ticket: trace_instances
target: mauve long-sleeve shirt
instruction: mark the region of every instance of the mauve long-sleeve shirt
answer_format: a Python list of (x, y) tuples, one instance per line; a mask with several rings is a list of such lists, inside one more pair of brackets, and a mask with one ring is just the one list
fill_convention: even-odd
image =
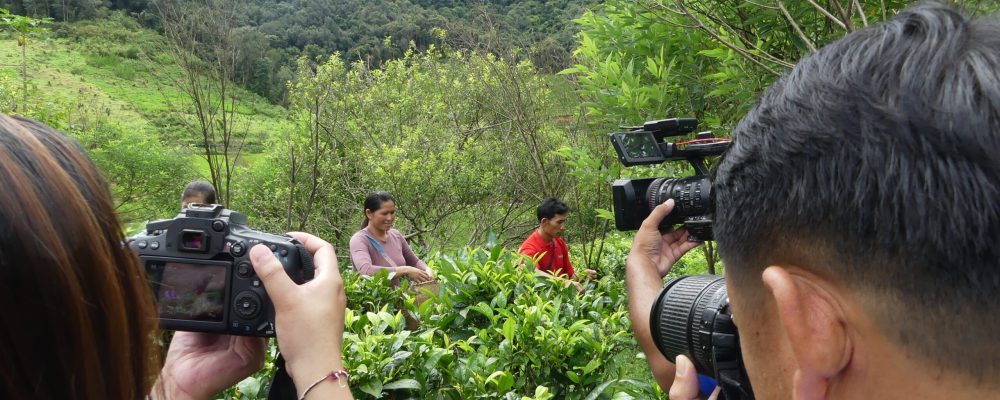
[(350, 240), (350, 253), (354, 270), (366, 275), (374, 275), (384, 269), (395, 273), (395, 268), (387, 261), (369, 241), (368, 237), (375, 239), (389, 258), (393, 260), (397, 266), (409, 266), (428, 271), (428, 266), (415, 255), (403, 236), (397, 229), (389, 229), (387, 240), (382, 241), (370, 232), (368, 226), (355, 233)]

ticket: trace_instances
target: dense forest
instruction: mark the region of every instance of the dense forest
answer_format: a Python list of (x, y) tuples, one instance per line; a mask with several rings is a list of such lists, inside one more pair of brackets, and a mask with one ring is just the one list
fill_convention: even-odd
[[(458, 48), (481, 48), (515, 54), (520, 58), (529, 59), (543, 72), (556, 72), (570, 65), (575, 33), (579, 30), (573, 22), (587, 7), (597, 4), (596, 0), (520, 1), (436, 1), (350, 0), (340, 1), (318, 0), (214, 0), (207, 2), (214, 9), (231, 9), (232, 25), (241, 41), (248, 44), (244, 65), (239, 66), (246, 75), (240, 77), (250, 90), (275, 102), (285, 102), (287, 93), (284, 82), (291, 80), (296, 61), (301, 55), (312, 58), (337, 53), (348, 62), (359, 60), (377, 66), (388, 60), (399, 58), (409, 49), (424, 50), (431, 46), (448, 44)], [(2, 0), (0, 6), (15, 14), (66, 22), (107, 17), (113, 11), (124, 11), (147, 27), (162, 31), (163, 14), (176, 12), (176, 8), (197, 8), (199, 3), (170, 0)]]
[[(903, 0), (839, 0), (771, 2), (616, 0), (498, 1), (416, 0), (0, 0), (0, 73), (0, 112), (28, 116), (75, 136), (108, 179), (118, 212), (130, 235), (144, 228), (146, 221), (176, 215), (180, 189), (191, 179), (208, 179), (219, 189), (220, 203), (246, 214), (253, 228), (271, 232), (308, 230), (332, 242), (339, 253), (349, 298), (344, 354), (357, 398), (621, 399), (662, 397), (629, 331), (623, 284), (624, 261), (631, 242), (630, 232), (615, 232), (609, 183), (618, 178), (691, 175), (690, 166), (680, 162), (624, 169), (609, 144), (608, 135), (619, 127), (672, 116), (699, 118), (701, 128), (724, 137), (768, 85), (818, 47), (891, 16), (912, 2)], [(405, 289), (387, 285), (388, 277), (361, 277), (350, 270), (346, 243), (361, 221), (365, 194), (386, 189), (397, 197), (399, 227), (420, 256), (441, 273), (442, 293), (437, 300), (416, 308)], [(581, 294), (526, 273), (511, 251), (536, 226), (534, 207), (547, 196), (561, 197), (572, 209), (565, 235), (575, 267), (595, 268), (601, 276)], [(710, 242), (685, 256), (667, 277), (723, 269)], [(264, 399), (273, 364), (223, 394), (219, 398)], [(974, 14), (990, 13), (1000, 7), (995, 0), (961, 2)], [(407, 309), (426, 323), (416, 331), (405, 330), (401, 311)]]

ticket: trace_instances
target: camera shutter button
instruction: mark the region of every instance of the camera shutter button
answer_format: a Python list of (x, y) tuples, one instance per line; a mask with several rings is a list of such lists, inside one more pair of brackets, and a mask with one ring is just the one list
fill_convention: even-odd
[(246, 252), (246, 246), (242, 241), (236, 242), (231, 245), (230, 249), (230, 253), (234, 256), (239, 257), (243, 256)]

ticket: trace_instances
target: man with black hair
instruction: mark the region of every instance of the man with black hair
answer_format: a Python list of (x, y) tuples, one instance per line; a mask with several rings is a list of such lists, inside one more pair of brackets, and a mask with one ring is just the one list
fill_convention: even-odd
[[(931, 2), (906, 9), (888, 22), (855, 32), (805, 58), (763, 95), (758, 105), (737, 125), (732, 146), (720, 161), (714, 181), (715, 211), (714, 233), (726, 270), (728, 291), (748, 374), (757, 399), (1000, 399), (1000, 249), (1000, 20), (987, 18), (972, 20), (950, 6)], [(690, 360), (678, 356), (676, 369), (652, 346), (649, 324), (650, 307), (673, 261), (692, 247), (681, 230), (661, 237), (655, 226), (671, 211), (673, 201), (657, 207), (636, 236), (626, 269), (631, 317), (637, 335), (660, 386), (669, 388), (671, 400), (690, 400), (698, 397), (697, 375)]]
[(574, 285), (582, 292), (583, 287), (578, 281), (585, 278), (592, 279), (596, 277), (596, 271), (587, 268), (583, 275), (576, 274), (569, 257), (568, 247), (562, 237), (563, 232), (569, 211), (569, 207), (555, 197), (551, 197), (544, 200), (535, 211), (540, 225), (521, 245), (519, 253), (524, 254), (536, 260), (536, 270), (539, 275), (557, 279), (569, 278)]
[(183, 190), (181, 198), (181, 208), (187, 208), (188, 205), (193, 204), (216, 204), (216, 191), (213, 185), (207, 181), (197, 180), (189, 183)]

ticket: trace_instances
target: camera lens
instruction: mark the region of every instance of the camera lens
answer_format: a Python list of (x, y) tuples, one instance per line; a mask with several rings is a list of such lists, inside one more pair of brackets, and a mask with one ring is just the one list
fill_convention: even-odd
[[(683, 354), (691, 358), (699, 373), (716, 376), (716, 369), (713, 353), (713, 333), (735, 334), (735, 327), (733, 332), (716, 332), (716, 319), (719, 314), (728, 312), (728, 296), (724, 278), (713, 275), (681, 276), (668, 282), (659, 295), (651, 310), (650, 321), (651, 332), (657, 347), (671, 362), (675, 362), (677, 355)], [(731, 322), (727, 313), (725, 322)]]
[(711, 182), (707, 176), (693, 176), (675, 179), (669, 178), (659, 178), (654, 180), (647, 189), (646, 196), (648, 206), (650, 211), (672, 197), (675, 201), (675, 207), (665, 221), (669, 224), (678, 224), (683, 222), (685, 217), (709, 213), (710, 207)]

